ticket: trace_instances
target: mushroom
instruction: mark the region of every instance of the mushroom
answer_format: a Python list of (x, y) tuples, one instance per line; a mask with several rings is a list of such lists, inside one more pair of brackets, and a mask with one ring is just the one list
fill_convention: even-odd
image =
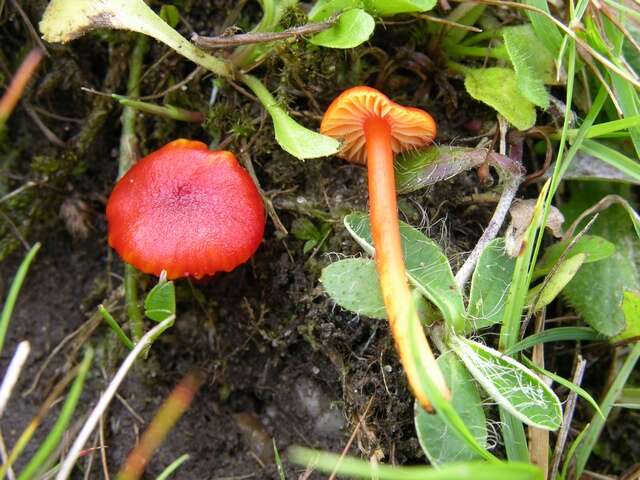
[(393, 163), (394, 154), (424, 146), (432, 142), (436, 134), (435, 122), (429, 114), (417, 108), (404, 107), (393, 102), (380, 92), (370, 87), (354, 87), (340, 94), (327, 109), (321, 124), (321, 133), (331, 136), (343, 142), (339, 156), (351, 162), (368, 165), (368, 175), (372, 234), (375, 250), (375, 258), (385, 305), (398, 352), (412, 390), (422, 407), (428, 410), (432, 409), (428, 394), (429, 383), (448, 399), (450, 394), (443, 376), (436, 362), (419, 320), (408, 284), (400, 238)]
[(210, 151), (204, 143), (181, 139), (170, 143), (142, 159), (119, 180), (110, 196), (107, 204), (108, 236), (109, 243), (123, 259), (143, 272), (158, 275), (165, 269), (169, 279), (184, 277), (200, 278), (221, 271), (230, 271), (248, 260), (258, 248), (264, 233), (265, 221), (264, 207), (259, 192), (250, 176), (239, 164), (235, 156), (229, 151)]

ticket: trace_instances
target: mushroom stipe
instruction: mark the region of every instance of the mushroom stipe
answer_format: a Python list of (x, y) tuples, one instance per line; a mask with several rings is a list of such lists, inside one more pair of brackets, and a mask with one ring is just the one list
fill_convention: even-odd
[(321, 126), (321, 133), (331, 136), (343, 142), (339, 156), (351, 162), (368, 165), (369, 190), (372, 234), (375, 250), (375, 259), (390, 326), (400, 358), (412, 391), (423, 408), (433, 410), (427, 393), (430, 383), (446, 398), (450, 398), (450, 393), (421, 326), (408, 285), (400, 237), (393, 163), (394, 154), (424, 146), (432, 142), (436, 134), (436, 126), (432, 117), (420, 109), (400, 106), (375, 89), (368, 87), (355, 87), (345, 91), (334, 100), (325, 113)]
[(210, 151), (204, 143), (181, 139), (170, 143), (142, 159), (119, 180), (110, 196), (107, 206), (108, 233), (109, 243), (125, 261), (143, 272), (158, 275), (165, 269), (169, 279), (184, 277), (202, 278), (223, 271), (228, 272), (245, 262), (255, 253), (263, 237), (265, 225), (265, 211), (259, 192), (249, 174), (239, 164), (235, 156), (229, 151)]

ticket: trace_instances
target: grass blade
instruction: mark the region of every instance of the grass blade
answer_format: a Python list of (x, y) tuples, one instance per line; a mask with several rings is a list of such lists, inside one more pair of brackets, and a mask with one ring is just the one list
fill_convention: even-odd
[(15, 277), (12, 283), (0, 317), (0, 352), (1, 354), (9, 324), (19, 293), (24, 281), (29, 268), (35, 256), (38, 252), (41, 246), (41, 243), (36, 243), (31, 249), (23, 260), (19, 267)]
[(424, 466), (415, 466), (398, 467), (375, 464), (359, 459), (298, 447), (291, 447), (288, 452), (288, 456), (293, 462), (303, 465), (308, 465), (324, 472), (332, 472), (339, 463), (338, 474), (345, 476), (367, 479), (375, 478), (379, 480), (543, 480), (543, 475), (538, 466), (524, 463), (483, 463), (477, 462), (450, 464), (437, 469)]
[(590, 394), (579, 386), (570, 381), (547, 370), (537, 365), (527, 358), (523, 356), (521, 357), (523, 361), (528, 367), (562, 385), (574, 392), (588, 402), (600, 416), (604, 417), (597, 403)]
[(71, 420), (83, 389), (84, 383), (93, 359), (93, 350), (89, 349), (85, 352), (84, 357), (79, 367), (78, 373), (74, 382), (70, 389), (64, 404), (58, 417), (50, 432), (46, 438), (20, 474), (17, 480), (28, 480), (34, 477), (43, 466), (46, 460), (58, 446)]
[(514, 345), (504, 352), (512, 357), (514, 354), (532, 347), (536, 345), (550, 342), (567, 341), (605, 341), (607, 337), (604, 337), (590, 327), (558, 327), (540, 332), (529, 336)]
[(640, 163), (628, 157), (622, 153), (599, 142), (592, 140), (584, 139), (580, 148), (584, 152), (594, 156), (624, 173), (634, 178), (635, 180), (640, 181)]
[(187, 454), (184, 454), (178, 458), (163, 470), (160, 475), (156, 476), (156, 480), (166, 480), (184, 463), (191, 457)]
[(600, 405), (601, 415), (595, 414), (586, 432), (582, 441), (576, 450), (576, 471), (575, 478), (580, 478), (593, 449), (604, 427), (606, 420), (625, 385), (637, 362), (640, 357), (640, 343), (636, 343), (633, 347)]

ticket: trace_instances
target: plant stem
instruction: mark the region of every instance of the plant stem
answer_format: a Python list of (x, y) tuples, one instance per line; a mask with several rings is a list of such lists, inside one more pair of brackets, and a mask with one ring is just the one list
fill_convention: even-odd
[(0, 129), (1, 131), (21, 97), (30, 80), (39, 66), (44, 56), (44, 52), (41, 49), (37, 48), (30, 51), (15, 74), (4, 94), (0, 99)]
[(446, 52), (451, 55), (460, 56), (485, 57), (503, 60), (509, 60), (509, 55), (504, 46), (490, 48), (488, 47), (464, 46), (458, 45), (446, 46)]
[(100, 314), (105, 321), (109, 326), (116, 334), (125, 346), (130, 350), (134, 348), (134, 344), (125, 333), (120, 326), (115, 320), (105, 307), (102, 304), (98, 306), (98, 310)]
[[(448, 398), (450, 394), (441, 371), (436, 362), (422, 327), (412, 332), (411, 325), (420, 324), (408, 285), (399, 230), (390, 127), (386, 121), (377, 117), (373, 117), (364, 123), (368, 164), (369, 190), (372, 234), (375, 250), (375, 258), (385, 305), (388, 315), (390, 326), (402, 364), (413, 392), (420, 404), (426, 409), (432, 409), (420, 372), (430, 376), (432, 381), (443, 395)], [(412, 342), (419, 352), (418, 362), (412, 358)], [(418, 337), (410, 339), (413, 332)]]
[(187, 110), (166, 104), (164, 105), (159, 105), (130, 98), (126, 96), (113, 94), (112, 97), (125, 107), (129, 107), (135, 111), (139, 111), (155, 115), (174, 120), (195, 123), (202, 123), (205, 119), (204, 115), (200, 112)]
[(177, 385), (162, 405), (140, 439), (137, 445), (129, 454), (123, 466), (117, 476), (117, 480), (135, 480), (141, 477), (152, 455), (162, 443), (175, 424), (188, 408), (204, 380), (204, 376), (198, 372), (187, 374), (185, 378)]
[(280, 32), (259, 32), (231, 35), (225, 35), (212, 37), (202, 36), (194, 33), (191, 37), (191, 41), (203, 48), (216, 49), (236, 46), (271, 42), (293, 38), (305, 35), (310, 35), (324, 31), (333, 26), (337, 22), (337, 17), (332, 17), (329, 21), (318, 23), (311, 23), (287, 29)]
[[(118, 178), (122, 177), (135, 163), (139, 156), (139, 145), (135, 130), (137, 111), (130, 106), (124, 106), (121, 117), (122, 129), (120, 141), (120, 149), (118, 161), (119, 170)], [(124, 280), (125, 294), (125, 299), (131, 332), (134, 342), (140, 341), (144, 330), (143, 318), (138, 303), (138, 273), (133, 266), (125, 263), (125, 276)], [(140, 80), (142, 69), (143, 59), (148, 47), (148, 38), (143, 35), (137, 35), (136, 43), (131, 56), (129, 76), (127, 87), (127, 95), (135, 97), (140, 97)]]
[(475, 246), (455, 276), (456, 282), (462, 291), (474, 271), (477, 262), (486, 245), (494, 239), (502, 226), (522, 181), (523, 177), (516, 175), (509, 175), (505, 178), (503, 190), (493, 215), (486, 228)]

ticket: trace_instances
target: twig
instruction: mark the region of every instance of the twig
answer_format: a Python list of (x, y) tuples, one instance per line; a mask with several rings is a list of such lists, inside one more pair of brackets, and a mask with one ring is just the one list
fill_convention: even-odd
[(28, 341), (24, 341), (19, 344), (11, 361), (8, 367), (0, 387), (0, 419), (3, 415), (7, 404), (29, 354), (30, 350), (30, 345)]
[(360, 417), (358, 422), (355, 427), (347, 443), (341, 453), (340, 458), (335, 467), (328, 480), (335, 480), (336, 475), (342, 461), (348, 452), (362, 423), (366, 417), (375, 397), (372, 396), (367, 405), (364, 412)]
[(104, 480), (110, 480), (110, 477), (108, 465), (106, 453), (105, 432), (105, 413), (100, 418), (98, 431), (99, 431), (100, 454)]
[[(4, 465), (6, 463), (8, 458), (8, 454), (5, 441), (4, 440), (4, 436), (0, 430), (0, 459)], [(15, 473), (10, 465), (7, 471), (7, 475), (10, 480), (16, 480)]]
[[(460, 289), (464, 289), (475, 268), (477, 262), (486, 245), (494, 239), (500, 230), (522, 181), (523, 177), (521, 173), (511, 171), (504, 174), (503, 190), (493, 215), (486, 228), (472, 251), (467, 258), (464, 263), (455, 276), (456, 282)], [(513, 163), (519, 165), (522, 152), (522, 138), (518, 138), (517, 143), (514, 143), (511, 147), (510, 157)], [(503, 139), (501, 139), (501, 153), (506, 149), (505, 144)]]
[(123, 380), (139, 355), (152, 344), (153, 340), (157, 338), (161, 333), (172, 325), (176, 317), (172, 315), (146, 333), (125, 359), (78, 434), (69, 452), (64, 460), (56, 477), (56, 480), (65, 480), (69, 477), (82, 449), (110, 403)]
[(21, 7), (17, 0), (10, 0), (12, 5), (17, 11), (23, 20), (32, 37), (42, 51), (49, 57), (49, 54), (40, 36), (36, 30), (28, 17), (24, 11)]
[(195, 33), (191, 37), (191, 41), (200, 47), (204, 48), (213, 49), (233, 47), (250, 44), (265, 43), (311, 34), (319, 33), (332, 27), (337, 22), (337, 16), (325, 22), (317, 23), (312, 23), (296, 27), (290, 28), (281, 32), (260, 32), (231, 35), (224, 35), (212, 37), (201, 36)]
[[(554, 480), (557, 476), (562, 456), (567, 439), (575, 408), (577, 399), (577, 393), (573, 390), (569, 393), (566, 405), (562, 424), (558, 433), (557, 440), (554, 448), (554, 452), (549, 480)], [(586, 361), (579, 355), (572, 380), (575, 385), (580, 386), (584, 373), (586, 365)]]
[(63, 141), (51, 130), (48, 127), (30, 105), (26, 104), (25, 103), (24, 108), (26, 112), (31, 118), (36, 125), (41, 131), (46, 138), (53, 144), (58, 147), (63, 148), (66, 146), (65, 142)]
[(449, 20), (442, 18), (429, 15), (425, 14), (416, 14), (415, 17), (429, 21), (434, 23), (438, 23), (443, 24), (450, 27), (473, 32), (479, 33), (483, 32), (483, 30), (474, 26), (466, 25)]

